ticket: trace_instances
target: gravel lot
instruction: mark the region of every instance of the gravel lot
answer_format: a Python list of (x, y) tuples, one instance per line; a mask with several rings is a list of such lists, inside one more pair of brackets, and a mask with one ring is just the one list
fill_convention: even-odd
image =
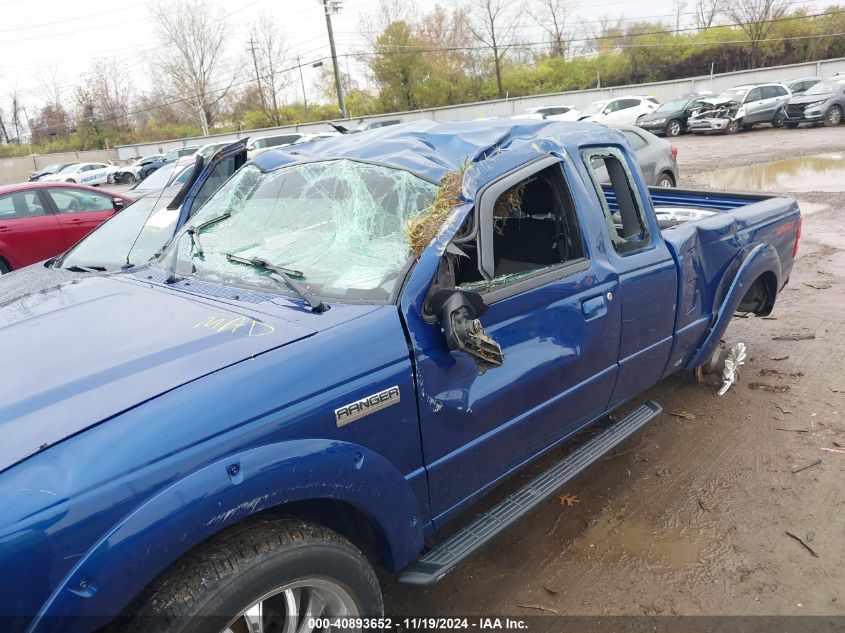
[[(662, 382), (645, 396), (663, 404), (666, 413), (561, 492), (578, 496), (572, 508), (552, 499), (432, 588), (423, 591), (387, 580), (386, 607), (389, 614), (534, 616), (549, 613), (593, 615), (845, 615), (845, 422), (841, 413), (845, 412), (845, 282), (845, 179), (836, 193), (796, 193), (805, 214), (800, 254), (790, 282), (769, 319), (734, 319), (725, 338), (747, 343), (750, 357), (738, 383), (722, 398), (709, 389), (676, 378)], [(728, 137), (682, 137), (674, 140), (680, 151), (681, 187), (705, 187), (715, 170), (799, 156), (845, 150), (845, 125), (835, 129), (761, 130)], [(516, 485), (543, 467), (539, 465), (513, 479)], [(821, 463), (798, 472), (793, 471), (820, 459)], [(804, 540), (815, 555), (786, 531)], [(803, 338), (779, 342), (775, 337)], [(753, 390), (750, 383), (768, 385)]]

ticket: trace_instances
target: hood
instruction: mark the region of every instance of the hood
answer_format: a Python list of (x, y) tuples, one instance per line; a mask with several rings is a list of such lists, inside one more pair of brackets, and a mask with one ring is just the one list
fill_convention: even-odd
[(4, 305), (32, 293), (45, 291), (75, 279), (81, 279), (90, 273), (75, 272), (64, 269), (58, 269), (47, 266), (45, 262), (38, 262), (3, 275), (0, 285), (0, 306)]
[[(23, 297), (0, 306), (0, 345), (4, 359), (26, 359), (4, 367), (0, 383), (0, 471), (49, 446), (169, 390), (243, 360), (312, 335), (317, 330), (246, 307), (230, 305), (138, 281), (123, 275), (91, 277)], [(272, 305), (280, 313), (290, 312), (295, 320), (302, 311)]]
[(682, 108), (677, 110), (665, 111), (653, 111), (639, 117), (637, 121), (652, 121), (657, 119), (672, 118), (679, 115), (683, 112)]
[(700, 99), (701, 103), (714, 106), (737, 105), (737, 102), (728, 98), (715, 97), (709, 98)]
[(788, 102), (789, 105), (804, 105), (824, 101), (836, 95), (835, 91), (830, 93), (825, 93), (809, 95), (803, 94), (790, 98)]

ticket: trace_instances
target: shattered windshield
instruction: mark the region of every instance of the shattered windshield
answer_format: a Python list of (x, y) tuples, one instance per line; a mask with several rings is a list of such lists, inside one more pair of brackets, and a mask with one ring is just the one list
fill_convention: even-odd
[[(407, 220), (421, 213), (433, 200), (438, 187), (405, 171), (347, 160), (331, 160), (289, 166), (266, 173), (252, 165), (244, 167), (216, 192), (176, 236), (158, 262), (161, 267), (170, 266), (176, 249), (176, 270), (179, 275), (189, 274), (209, 281), (244, 287), (256, 286), (275, 292), (289, 292), (270, 271), (232, 260), (232, 256), (241, 260), (261, 259), (275, 266), (301, 273), (296, 280), (320, 296), (354, 300), (386, 300), (390, 295), (397, 277), (411, 254), (405, 227)], [(180, 239), (196, 226), (192, 239)], [(202, 249), (196, 248), (197, 237)]]

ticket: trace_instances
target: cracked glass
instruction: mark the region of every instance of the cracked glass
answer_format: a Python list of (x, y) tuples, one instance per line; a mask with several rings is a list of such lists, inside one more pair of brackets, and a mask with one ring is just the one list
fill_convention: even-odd
[[(158, 262), (166, 267), (178, 250), (176, 272), (228, 285), (263, 288), (284, 293), (289, 292), (270, 271), (230, 260), (227, 255), (247, 260), (258, 258), (295, 274), (300, 283), (321, 296), (355, 300), (387, 300), (401, 271), (411, 255), (410, 243), (405, 231), (405, 223), (431, 205), (438, 187), (406, 171), (349, 160), (330, 160), (289, 166), (266, 173), (251, 165), (244, 167), (216, 192), (176, 236)], [(201, 227), (196, 235), (200, 249), (186, 232), (195, 227)], [(222, 218), (213, 224), (207, 221)]]

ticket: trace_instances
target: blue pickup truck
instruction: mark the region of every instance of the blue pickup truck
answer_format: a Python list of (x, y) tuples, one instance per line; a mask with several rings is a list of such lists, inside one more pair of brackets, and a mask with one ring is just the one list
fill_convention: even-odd
[[(469, 123), (419, 122), (315, 142), (308, 150), (267, 152), (238, 170), (188, 221), (157, 260), (126, 271), (84, 277), (0, 305), (0, 348), (4, 370), (0, 386), (0, 616), (3, 630), (88, 631), (104, 626), (131, 631), (327, 630), (345, 616), (380, 616), (384, 609), (375, 566), (419, 586), (435, 581), (661, 412), (659, 405), (634, 399), (670, 373), (694, 371), (709, 364), (734, 313), (768, 314), (791, 273), (802, 221), (795, 201), (783, 197), (647, 189), (621, 132), (588, 123), (486, 121)], [(533, 480), (457, 529), (449, 523), (518, 469), (592, 424), (591, 437)]]

